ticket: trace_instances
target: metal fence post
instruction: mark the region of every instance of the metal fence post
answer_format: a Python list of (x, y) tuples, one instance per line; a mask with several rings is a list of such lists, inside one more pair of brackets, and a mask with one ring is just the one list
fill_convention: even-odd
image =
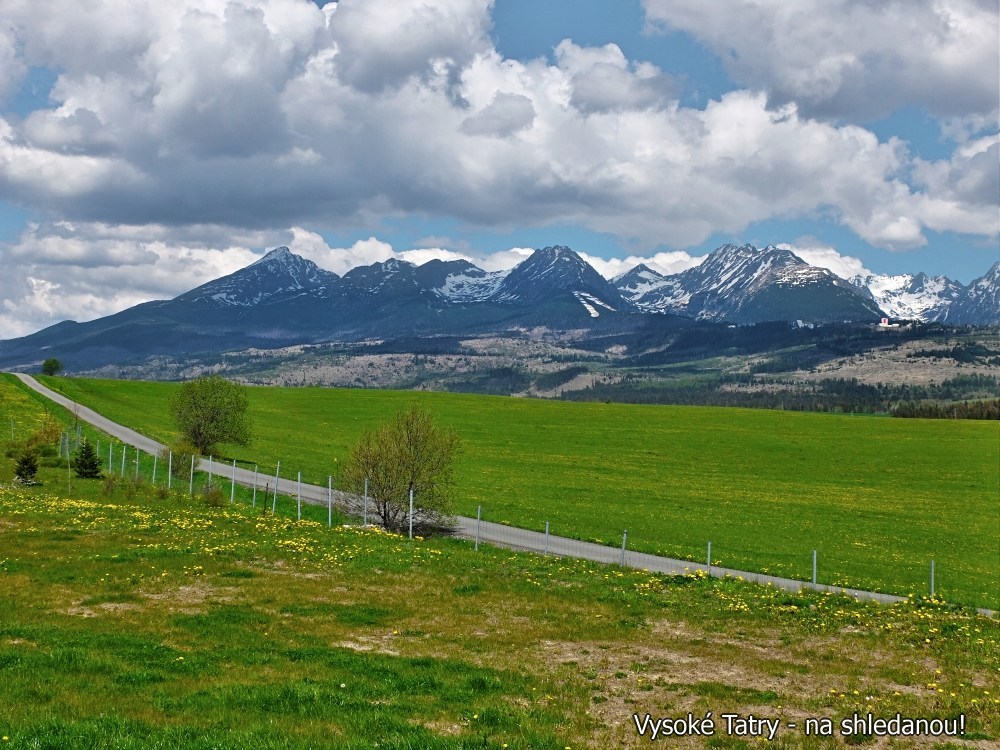
[(626, 547), (627, 539), (627, 530), (623, 530), (623, 535), (621, 553), (621, 566), (625, 566)]
[(109, 456), (108, 471), (109, 475), (112, 471), (113, 463), (113, 442), (109, 446)]
[(363, 521), (363, 525), (366, 526), (368, 525), (368, 479), (366, 477), (364, 487), (364, 498)]
[(546, 556), (548, 555), (549, 543), (549, 538), (550, 522), (546, 520), (545, 525), (545, 532), (544, 555)]
[(211, 487), (213, 479), (213, 457), (211, 454), (209, 458), (208, 475), (208, 486)]
[(409, 539), (412, 540), (413, 536), (413, 491), (411, 487), (409, 494)]
[(236, 461), (234, 458), (232, 469), (231, 492), (230, 502), (233, 503), (235, 499), (236, 470)]
[(707, 565), (710, 569), (712, 565), (711, 548), (711, 541), (708, 541), (707, 548)]
[(125, 470), (127, 454), (127, 446), (123, 444), (123, 449), (121, 469), (121, 475), (124, 479), (125, 475)]
[(476, 527), (475, 548), (474, 546), (475, 551), (478, 551), (480, 539), (481, 529), (481, 512), (482, 508), (481, 504), (477, 506), (477, 523)]
[(933, 598), (935, 594), (935, 563), (933, 557), (930, 563), (930, 596)]
[(256, 500), (258, 480), (258, 467), (255, 463), (254, 473), (253, 488), (252, 503), (252, 507), (255, 508), (256, 506)]
[(301, 507), (302, 503), (301, 490), (301, 471), (299, 471), (297, 475), (297, 520), (301, 520)]
[(276, 503), (278, 492), (278, 485), (280, 469), (280, 461), (278, 461), (277, 464), (275, 479), (275, 488), (272, 505), (272, 514), (276, 514)]
[(812, 583), (815, 585), (817, 582), (817, 551), (814, 549), (812, 553)]
[(328, 475), (328, 528), (332, 528), (332, 475)]
[(154, 459), (152, 474), (152, 484), (155, 485), (156, 481), (157, 464), (158, 454), (154, 453), (153, 455)]
[(168, 453), (168, 468), (167, 489), (170, 490), (172, 483), (172, 449)]
[(195, 463), (195, 457), (196, 456), (192, 455), (191, 459), (189, 481), (189, 496), (193, 496), (193, 483)]

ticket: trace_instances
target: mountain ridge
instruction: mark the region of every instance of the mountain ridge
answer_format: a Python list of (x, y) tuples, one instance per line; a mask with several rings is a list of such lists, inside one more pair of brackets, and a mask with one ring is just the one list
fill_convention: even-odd
[[(949, 323), (1000, 323), (1000, 262), (969, 286), (922, 274), (901, 278), (873, 276), (846, 281), (826, 269), (810, 265), (785, 248), (729, 244), (710, 253), (700, 265), (668, 276), (641, 264), (608, 281), (577, 253), (564, 245), (541, 248), (510, 270), (488, 272), (465, 260), (433, 260), (418, 266), (397, 258), (357, 267), (339, 276), (281, 246), (246, 267), (170, 299), (150, 302), (89, 322), (64, 321), (25, 337), (0, 342), (0, 366), (27, 366), (57, 351), (70, 363), (107, 364), (130, 359), (187, 352), (220, 352), (252, 347), (267, 348), (340, 340), (349, 341), (418, 335), (489, 335), (527, 329), (614, 331), (640, 326), (651, 315), (740, 324), (779, 321), (819, 324), (839, 322), (874, 323), (882, 317), (913, 318), (932, 314)], [(900, 302), (905, 291), (909, 307)]]

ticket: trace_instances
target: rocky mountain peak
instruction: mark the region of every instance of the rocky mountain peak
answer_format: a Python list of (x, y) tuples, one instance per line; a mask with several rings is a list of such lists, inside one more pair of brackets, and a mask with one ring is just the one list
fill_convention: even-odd
[(201, 286), (175, 299), (185, 301), (199, 301), (219, 306), (250, 306), (269, 302), (325, 288), (338, 280), (337, 274), (322, 269), (313, 262), (295, 254), (288, 247), (282, 246), (272, 250), (250, 265), (231, 274)]

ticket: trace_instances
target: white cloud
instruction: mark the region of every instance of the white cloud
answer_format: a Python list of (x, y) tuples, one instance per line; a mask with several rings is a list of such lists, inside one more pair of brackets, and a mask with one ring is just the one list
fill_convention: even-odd
[(916, 104), (939, 116), (991, 115), (995, 123), (1000, 85), (997, 62), (1000, 52), (997, 5), (993, 0), (908, 0), (904, 2), (872, 2), (868, 0), (741, 0), (717, 4), (701, 0), (642, 0), (650, 24), (691, 33), (719, 56), (731, 76), (741, 84), (769, 91), (779, 105), (793, 100), (805, 114), (832, 117), (880, 117), (903, 105)]
[(813, 238), (799, 238), (793, 243), (779, 243), (777, 247), (788, 250), (810, 265), (828, 269), (839, 277), (848, 280), (859, 275), (866, 276), (874, 273), (865, 267), (863, 261), (856, 257), (841, 254), (835, 248), (821, 243)]
[(170, 237), (171, 231), (161, 226), (133, 227), (115, 227), (99, 224), (59, 223), (29, 226), (15, 242), (0, 244), (0, 253), (4, 258), (4, 273), (0, 275), (0, 338), (17, 337), (66, 319), (82, 321), (111, 314), (148, 300), (170, 298), (220, 276), (226, 275), (256, 260), (260, 256), (244, 246), (200, 241), (187, 242)]
[(610, 280), (617, 276), (627, 272), (638, 265), (643, 264), (653, 270), (665, 275), (676, 274), (700, 264), (706, 256), (692, 256), (682, 250), (672, 252), (662, 252), (646, 257), (632, 255), (625, 258), (613, 258), (607, 259), (590, 255), (585, 253), (580, 253), (581, 257), (597, 270), (601, 275)]
[(555, 55), (558, 66), (567, 75), (572, 93), (570, 99), (574, 107), (585, 113), (604, 112), (625, 109), (646, 109), (665, 105), (675, 98), (674, 81), (654, 64), (630, 62), (615, 43), (595, 48), (581, 47), (566, 39), (555, 48)]
[[(648, 2), (649, 15), (739, 51), (738, 71), (755, 89), (733, 91), (697, 109), (677, 103), (670, 76), (651, 64), (629, 60), (616, 45), (588, 48), (566, 40), (556, 48), (556, 62), (504, 60), (489, 40), (491, 1), (346, 0), (320, 9), (306, 0), (95, 0), (89, 4), (51, 0), (43, 14), (28, 0), (3, 0), (5, 25), (0, 30), (0, 76), (14, 81), (26, 64), (59, 70), (50, 109), (0, 122), (0, 200), (9, 199), (45, 220), (5, 250), (17, 268), (4, 299), (53, 297), (25, 286), (28, 276), (58, 284), (62, 294), (94, 295), (92, 310), (109, 310), (125, 300), (176, 294), (198, 284), (197, 275), (236, 269), (259, 248), (286, 244), (335, 272), (393, 257), (467, 257), (486, 269), (511, 267), (528, 252), (518, 248), (482, 258), (474, 249), (440, 242), (399, 251), (374, 237), (337, 249), (303, 226), (376, 233), (381, 219), (410, 216), (441, 217), (497, 230), (572, 223), (621, 237), (639, 256), (660, 247), (684, 248), (771, 218), (830, 216), (870, 243), (899, 250), (922, 245), (926, 229), (996, 237), (997, 138), (984, 137), (978, 94), (995, 76), (995, 63), (965, 77), (991, 44), (974, 23), (988, 8), (962, 0), (920, 3), (900, 27), (915, 39), (939, 29), (922, 68), (919, 44), (896, 45), (886, 28), (903, 6), (837, 0), (831, 4), (789, 3), (734, 6), (735, 26), (711, 4)], [(924, 94), (935, 86), (964, 143), (949, 160), (914, 160), (901, 140), (882, 142), (865, 128), (807, 114), (854, 111), (847, 105), (876, 91), (891, 104), (897, 94), (931, 106)], [(879, 42), (903, 56), (898, 69), (875, 64), (870, 85), (849, 73)], [(698, 260), (684, 253), (646, 258), (651, 267), (670, 273)], [(611, 277), (630, 260), (593, 262)], [(774, 45), (751, 36), (751, 17), (769, 33)], [(952, 14), (953, 26), (935, 27), (941, 8)], [(873, 23), (848, 40), (846, 31), (865, 19)], [(108, 284), (88, 270), (99, 267), (116, 280)], [(815, 64), (803, 62), (809, 44), (816, 45)], [(842, 10), (847, 20), (832, 20), (828, 7)], [(801, 40), (790, 28), (802, 21)], [(125, 269), (143, 269), (128, 281)]]
[(461, 123), (461, 131), (470, 135), (480, 135), (506, 137), (531, 126), (535, 118), (534, 106), (529, 98), (520, 94), (497, 92), (490, 104)]

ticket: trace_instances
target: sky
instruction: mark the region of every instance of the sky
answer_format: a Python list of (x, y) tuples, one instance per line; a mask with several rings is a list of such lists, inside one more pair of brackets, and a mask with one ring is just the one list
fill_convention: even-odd
[(0, 339), (25, 335), (64, 319), (91, 320), (151, 299), (165, 299), (243, 267), (281, 244), (337, 273), (395, 256), (418, 263), (434, 258), (467, 258), (489, 270), (511, 267), (537, 248), (560, 243), (576, 249), (609, 279), (642, 261), (665, 274), (684, 270), (724, 243), (778, 244), (843, 276), (926, 272), (969, 283), (1000, 258), (1000, 11), (996, 0), (730, 0), (347, 0), (324, 4), (305, 0), (0, 0)]

